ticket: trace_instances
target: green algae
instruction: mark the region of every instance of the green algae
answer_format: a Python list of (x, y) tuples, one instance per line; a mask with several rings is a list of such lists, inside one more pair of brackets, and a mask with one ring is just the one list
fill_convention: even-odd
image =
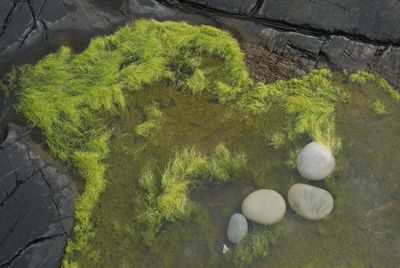
[[(232, 261), (216, 254), (217, 244), (226, 241), (225, 229), (230, 215), (239, 210), (241, 200), (253, 190), (262, 187), (276, 190), (285, 196), (289, 186), (302, 180), (292, 166), (299, 149), (312, 139), (325, 144), (333, 150), (339, 161), (339, 170), (328, 179), (314, 184), (330, 191), (335, 199), (335, 212), (324, 222), (306, 222), (290, 212), (278, 226), (288, 230), (286, 240), (271, 239), (272, 243), (260, 243), (256, 251), (232, 248), (232, 254), (244, 255), (235, 259), (237, 267), (259, 258), (259, 267), (334, 266), (379, 266), (381, 259), (389, 266), (396, 261), (398, 248), (387, 246), (388, 234), (399, 233), (399, 227), (393, 222), (399, 215), (398, 205), (394, 200), (394, 213), (385, 215), (384, 220), (367, 221), (363, 218), (371, 207), (364, 207), (365, 196), (353, 194), (361, 182), (356, 175), (367, 176), (364, 169), (351, 167), (354, 163), (363, 167), (368, 161), (368, 170), (383, 177), (382, 181), (375, 181), (384, 188), (380, 193), (367, 182), (367, 188), (376, 196), (390, 195), (376, 201), (386, 202), (399, 191), (394, 171), (384, 152), (396, 155), (396, 133), (399, 129), (397, 94), (384, 80), (376, 76), (359, 72), (344, 78), (333, 74), (327, 70), (316, 70), (301, 78), (264, 85), (250, 80), (244, 65), (243, 56), (235, 40), (227, 33), (208, 26), (195, 27), (180, 23), (141, 20), (122, 28), (113, 35), (94, 39), (82, 54), (74, 55), (66, 48), (48, 56), (36, 65), (22, 68), (18, 84), (21, 89), (18, 109), (37, 127), (43, 130), (48, 145), (55, 154), (72, 165), (85, 180), (85, 188), (81, 197), (76, 203), (74, 237), (68, 244), (64, 266), (99, 267), (224, 267)], [(178, 150), (195, 145), (205, 154), (212, 154), (213, 149), (222, 141), (231, 152), (243, 152), (248, 160), (245, 171), (239, 173), (239, 179), (223, 185), (211, 185), (189, 193), (193, 202), (192, 214), (182, 221), (172, 221), (159, 227), (156, 242), (146, 246), (143, 239), (143, 229), (138, 219), (142, 209), (137, 205), (143, 195), (140, 179), (146, 167), (166, 167)], [(370, 108), (371, 100), (381, 100), (387, 114), (378, 119)], [(365, 139), (375, 130), (372, 126), (380, 129), (371, 136), (391, 141), (381, 150), (379, 142)], [(370, 244), (370, 228), (379, 230)], [(384, 250), (390, 252), (391, 260), (384, 256)], [(385, 228), (389, 230), (383, 236), (378, 232)], [(361, 261), (358, 256), (368, 256)], [(107, 184), (106, 191), (100, 196)]]
[[(263, 114), (267, 113), (272, 105), (280, 105), (287, 116), (287, 124), (283, 134), (281, 131), (272, 137), (276, 140), (279, 136), (279, 147), (287, 140), (291, 141), (303, 136), (305, 136), (317, 142), (324, 144), (330, 148), (336, 153), (340, 151), (341, 145), (340, 139), (335, 132), (335, 108), (338, 103), (346, 101), (348, 95), (339, 88), (334, 86), (330, 82), (331, 74), (329, 70), (324, 69), (322, 70), (314, 70), (300, 79), (294, 79), (287, 81), (280, 81), (267, 85), (259, 83), (249, 92), (244, 93), (239, 102), (238, 106), (247, 113), (256, 114)], [(282, 138), (284, 134), (287, 138)]]
[(144, 107), (145, 121), (142, 123), (136, 126), (134, 131), (135, 135), (139, 137), (143, 137), (147, 139), (150, 139), (153, 135), (156, 132), (160, 129), (163, 119), (163, 115), (159, 108), (157, 104), (151, 104)]
[(370, 106), (376, 114), (381, 115), (385, 114), (386, 112), (384, 104), (378, 99), (379, 100), (374, 101)]
[(269, 254), (270, 247), (285, 237), (285, 229), (280, 226), (276, 228), (272, 227), (266, 228), (267, 227), (261, 228), (257, 230), (253, 230), (237, 247), (231, 254), (227, 254), (226, 258), (232, 258), (232, 262), (235, 267), (247, 266), (252, 263), (259, 259), (266, 258)]
[(173, 158), (159, 175), (150, 169), (145, 169), (140, 177), (139, 182), (142, 194), (137, 197), (139, 210), (138, 217), (138, 227), (143, 230), (144, 240), (149, 247), (153, 246), (157, 241), (156, 236), (162, 226), (167, 222), (175, 222), (182, 221), (191, 215), (192, 210), (192, 206), (189, 194), (193, 189), (207, 185), (227, 182), (237, 177), (245, 166), (246, 162), (245, 156), (241, 154), (234, 155), (222, 144), (218, 144), (215, 148), (211, 156), (204, 155), (195, 147), (187, 147), (177, 152)]

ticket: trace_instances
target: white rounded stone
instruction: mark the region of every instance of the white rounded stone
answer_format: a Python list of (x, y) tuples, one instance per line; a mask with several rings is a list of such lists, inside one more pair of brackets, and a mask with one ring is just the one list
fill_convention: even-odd
[(285, 201), (281, 195), (275, 191), (267, 189), (261, 189), (263, 190), (258, 190), (251, 193), (246, 197), (242, 203), (241, 210), (245, 217), (250, 220), (257, 223), (266, 225), (273, 224), (281, 220), (285, 213), (286, 209), (286, 205)]
[(324, 145), (315, 142), (311, 142), (303, 148), (298, 156), (297, 161), (297, 169), (302, 177), (311, 180), (321, 180), (327, 177), (333, 170), (335, 166), (335, 159), (330, 149)]
[(288, 201), (291, 208), (298, 214), (303, 217), (307, 219), (314, 220), (320, 220), (324, 218), (330, 214), (334, 206), (334, 202), (333, 198), (329, 192), (323, 189), (314, 186), (298, 183), (300, 184), (295, 184), (289, 189), (288, 194)]
[(247, 220), (243, 215), (239, 213), (236, 213), (231, 216), (228, 226), (227, 231), (227, 236), (229, 241), (235, 244), (239, 242), (243, 239), (244, 239), (248, 232), (248, 227)]

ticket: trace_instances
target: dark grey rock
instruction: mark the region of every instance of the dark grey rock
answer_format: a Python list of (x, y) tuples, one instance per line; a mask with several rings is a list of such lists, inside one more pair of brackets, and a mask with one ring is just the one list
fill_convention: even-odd
[(365, 68), (373, 61), (378, 48), (378, 47), (371, 45), (359, 42), (352, 41), (344, 37), (334, 36), (325, 43), (321, 49), (321, 51), (327, 59), (331, 65), (341, 69), (346, 69), (350, 71), (354, 71)]
[(21, 136), (23, 131), (15, 126), (11, 126), (11, 132), (6, 140), (0, 147), (0, 167), (5, 167), (1, 171), (0, 190), (0, 267), (59, 267), (62, 259), (66, 240), (71, 231), (73, 224), (73, 202), (75, 194), (70, 178), (46, 161), (34, 147), (28, 137)]
[(371, 67), (374, 71), (387, 79), (390, 83), (394, 84), (398, 87), (400, 87), (400, 47), (389, 46), (387, 47), (380, 47), (377, 52), (372, 63), (371, 62)]
[(43, 181), (40, 175), (36, 175), (20, 185), (10, 198), (5, 201), (3, 205), (5, 215), (0, 217), (1, 218), (7, 217), (7, 215), (14, 215), (15, 219), (16, 219), (8, 229), (12, 231), (5, 237), (0, 237), (0, 240), (3, 241), (1, 247), (0, 265), (6, 263), (17, 252), (31, 241), (41, 236), (49, 230), (49, 224), (57, 220), (59, 216), (57, 209), (54, 204), (50, 195), (48, 187)]
[(240, 13), (241, 5), (242, 0), (216, 0), (212, 1), (208, 1), (207, 3), (207, 7), (221, 11), (232, 14), (238, 14)]
[(71, 183), (70, 179), (67, 175), (62, 173), (60, 174), (58, 170), (55, 167), (51, 166), (46, 166), (41, 170), (44, 180), (50, 185), (54, 192), (55, 191), (60, 191), (65, 187)]
[(0, 198), (0, 204), (2, 204), (7, 197), (12, 194), (17, 185), (17, 179), (14, 173), (15, 172), (12, 172), (5, 176), (1, 179), (0, 180), (0, 190), (3, 194), (3, 198)]
[(255, 9), (259, 1), (255, 0), (242, 0), (240, 12), (241, 15), (245, 15), (247, 16), (251, 15), (254, 11), (256, 11)]
[(0, 144), (0, 148), (3, 148), (7, 146), (12, 145), (22, 138), (23, 137), (23, 133), (22, 133), (20, 128), (15, 125), (11, 123), (11, 124), (8, 125), (8, 129), (6, 137), (2, 143)]
[(64, 231), (68, 234), (70, 234), (72, 230), (74, 222), (74, 221), (73, 217), (69, 217), (67, 218), (61, 220), (62, 227), (63, 225)]
[(74, 201), (73, 196), (74, 198), (73, 190), (68, 186), (64, 188), (60, 191), (56, 192), (53, 197), (58, 209), (59, 215), (63, 218), (72, 217), (72, 214)]
[(58, 257), (63, 255), (65, 244), (66, 239), (65, 235), (61, 235), (48, 238), (43, 238), (33, 243), (23, 250), (12, 262), (9, 266), (11, 268), (42, 267), (60, 267), (61, 261)]
[(194, 1), (190, 1), (196, 4), (202, 5), (206, 5), (209, 0), (192, 0)]
[(319, 55), (322, 47), (324, 43), (324, 41), (319, 38), (311, 36), (307, 36), (302, 34), (294, 33), (290, 33), (289, 42), (288, 44), (295, 49), (296, 49), (305, 53), (308, 54), (314, 58), (317, 58)]
[(264, 0), (262, 5), (255, 15), (256, 18), (262, 19), (279, 21), (296, 25), (302, 27), (320, 30), (325, 32), (363, 37), (367, 39), (384, 42), (400, 42), (400, 36), (400, 2), (395, 0), (355, 0), (351, 1), (345, 0), (330, 0), (308, 1), (282, 0), (278, 1), (272, 0)]
[(167, 9), (155, 0), (125, 0), (119, 10), (121, 10), (125, 15), (133, 14), (137, 15), (138, 14), (153, 14), (159, 12), (165, 11)]
[(25, 180), (32, 175), (33, 171), (33, 167), (28, 154), (27, 145), (22, 141), (18, 141), (13, 144), (11, 144), (3, 148), (3, 152), (5, 155), (8, 161), (14, 170), (17, 177), (17, 180), (21, 181)]
[(395, 43), (399, 44), (400, 40), (400, 2), (395, 0), (356, 0), (352, 1), (344, 0), (328, 0), (310, 1), (282, 0), (278, 1), (274, 0), (265, 0), (261, 1), (253, 0), (248, 1), (242, 0), (181, 0), (181, 2), (190, 2), (197, 4), (204, 5), (215, 10), (233, 14), (251, 15), (252, 17), (273, 23), (277, 23), (287, 27), (296, 28), (305, 31), (350, 36), (380, 42)]
[(0, 181), (6, 176), (8, 176), (13, 170), (8, 161), (7, 158), (2, 150), (0, 150)]

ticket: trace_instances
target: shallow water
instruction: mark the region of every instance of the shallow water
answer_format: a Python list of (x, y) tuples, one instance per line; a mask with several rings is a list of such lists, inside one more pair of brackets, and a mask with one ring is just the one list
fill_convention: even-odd
[[(290, 184), (303, 181), (295, 170), (288, 167), (285, 163), (290, 148), (276, 150), (269, 144), (271, 135), (285, 124), (282, 111), (274, 110), (266, 116), (244, 118), (230, 107), (221, 105), (206, 97), (196, 97), (173, 91), (161, 84), (137, 93), (132, 104), (119, 118), (113, 118), (114, 132), (106, 177), (108, 184), (94, 213), (95, 234), (90, 242), (91, 250), (83, 254), (79, 261), (82, 267), (225, 267), (227, 256), (222, 256), (218, 249), (222, 243), (228, 243), (225, 233), (230, 214), (240, 211), (241, 202), (246, 195), (257, 188), (275, 189), (285, 197)], [(343, 148), (337, 156), (338, 168), (332, 179), (313, 184), (329, 190), (333, 194), (335, 201), (334, 212), (324, 221), (309, 221), (301, 218), (288, 208), (284, 220), (279, 223), (287, 230), (287, 236), (272, 247), (267, 257), (254, 263), (251, 267), (397, 267), (400, 262), (400, 194), (399, 174), (396, 163), (400, 163), (400, 106), (394, 103), (390, 97), (373, 83), (362, 87), (348, 84), (343, 76), (336, 75), (332, 82), (351, 94), (350, 100), (337, 108), (337, 132), (343, 140)], [(139, 231), (135, 225), (135, 199), (139, 195), (137, 182), (143, 168), (150, 164), (161, 170), (177, 149), (187, 145), (197, 145), (204, 152), (209, 152), (221, 141), (232, 151), (245, 153), (248, 158), (248, 168), (243, 176), (235, 182), (198, 190), (192, 193), (192, 199), (199, 205), (194, 215), (187, 222), (168, 224), (162, 228), (157, 245), (150, 249), (146, 248), (140, 240)], [(158, 102), (166, 118), (160, 131), (152, 142), (133, 137), (134, 127), (143, 121), (143, 106), (153, 101)], [(369, 106), (378, 97), (385, 105), (387, 114), (377, 116)], [(304, 145), (309, 141), (303, 140)]]

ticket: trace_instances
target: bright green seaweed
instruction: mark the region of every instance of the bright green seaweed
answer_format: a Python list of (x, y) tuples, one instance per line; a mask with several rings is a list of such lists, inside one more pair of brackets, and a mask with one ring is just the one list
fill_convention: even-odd
[[(90, 239), (97, 239), (90, 219), (105, 185), (106, 162), (116, 163), (106, 157), (110, 154), (110, 136), (117, 135), (125, 144), (118, 146), (121, 141), (112, 141), (127, 156), (131, 155), (137, 169), (143, 168), (139, 164), (149, 164), (143, 159), (151, 159), (153, 154), (163, 159), (158, 167), (166, 166), (161, 176), (149, 170), (144, 171), (137, 189), (137, 198), (147, 194), (147, 214), (135, 213), (145, 223), (152, 221), (150, 228), (151, 238), (158, 231), (162, 222), (184, 218), (187, 211), (185, 204), (190, 199), (186, 189), (192, 182), (191, 176), (177, 176), (186, 172), (176, 161), (191, 165), (197, 159), (203, 173), (216, 175), (217, 181), (226, 182), (243, 164), (242, 159), (233, 165), (228, 150), (221, 147), (210, 157), (192, 149), (184, 149), (185, 159), (178, 153), (169, 165), (166, 156), (170, 153), (163, 142), (170, 133), (163, 126), (171, 126), (179, 129), (180, 125), (168, 119), (180, 119), (184, 122), (195, 125), (183, 112), (171, 117), (173, 110), (171, 104), (160, 103), (156, 96), (173, 96), (169, 102), (187, 101), (181, 93), (189, 93), (200, 102), (201, 97), (217, 100), (221, 109), (207, 119), (212, 120), (221, 115), (222, 109), (230, 111), (228, 115), (236, 119), (231, 121), (233, 130), (242, 131), (240, 140), (246, 144), (243, 138), (253, 135), (259, 146), (271, 144), (285, 154), (283, 161), (293, 159), (296, 155), (296, 150), (311, 139), (326, 144), (338, 155), (342, 143), (336, 128), (337, 107), (344, 105), (351, 98), (349, 92), (331, 82), (333, 78), (329, 70), (315, 70), (301, 78), (277, 82), (267, 85), (250, 80), (246, 70), (242, 54), (236, 40), (228, 33), (208, 26), (191, 26), (184, 23), (139, 20), (121, 28), (112, 35), (93, 39), (86, 50), (74, 56), (68, 48), (61, 48), (57, 53), (49, 55), (35, 65), (21, 68), (17, 83), (21, 89), (17, 109), (36, 127), (41, 128), (45, 135), (46, 142), (53, 153), (72, 166), (86, 182), (82, 195), (75, 203), (75, 217), (74, 236), (68, 243), (64, 263), (64, 267), (76, 267), (80, 263), (96, 258), (96, 249), (91, 253)], [(261, 247), (253, 251), (241, 246), (234, 256), (235, 262), (248, 263), (266, 255), (269, 245), (276, 242), (275, 234), (271, 234), (271, 241), (260, 240)], [(400, 97), (384, 80), (372, 75), (360, 72), (350, 76), (349, 80), (363, 85), (368, 81), (376, 82), (398, 102)], [(134, 103), (143, 113), (131, 112), (132, 127), (128, 133), (119, 133), (117, 121), (132, 109)], [(255, 172), (247, 172), (246, 179), (259, 183), (257, 172), (268, 173), (253, 162), (249, 164)], [(134, 227), (126, 225), (121, 232), (139, 240)], [(201, 222), (200, 217), (194, 216), (194, 221), (205, 228), (211, 228), (210, 221)], [(333, 178), (325, 187), (333, 190), (340, 188)], [(172, 140), (186, 146), (184, 136)], [(181, 238), (185, 240), (184, 227), (176, 227), (182, 234)], [(163, 236), (171, 238), (170, 232), (158, 234), (161, 240)], [(205, 229), (198, 229), (198, 237), (204, 236)], [(204, 214), (200, 205), (197, 209), (197, 214)], [(282, 183), (270, 186), (281, 189)], [(249, 236), (250, 241), (257, 241), (257, 237)], [(168, 256), (162, 256), (163, 260), (169, 263)], [(278, 175), (292, 176), (284, 171)], [(154, 139), (158, 142), (146, 147)], [(112, 157), (117, 158), (116, 152), (111, 152)], [(200, 105), (213, 109), (205, 105), (203, 99)], [(269, 127), (262, 123), (275, 124)], [(283, 181), (289, 185), (294, 181)], [(161, 216), (160, 211), (167, 213)]]
[(144, 229), (144, 240), (150, 247), (156, 243), (156, 234), (165, 222), (170, 222), (181, 221), (190, 215), (192, 208), (189, 194), (192, 189), (214, 183), (223, 183), (233, 179), (238, 176), (246, 163), (246, 159), (244, 155), (232, 155), (228, 149), (221, 143), (215, 147), (213, 154), (209, 157), (201, 154), (197, 148), (185, 148), (175, 154), (174, 158), (167, 164), (161, 175), (155, 174), (152, 170), (146, 169), (139, 180), (139, 184), (143, 192), (143, 196), (139, 198), (139, 207), (141, 208), (138, 216), (139, 228)]

